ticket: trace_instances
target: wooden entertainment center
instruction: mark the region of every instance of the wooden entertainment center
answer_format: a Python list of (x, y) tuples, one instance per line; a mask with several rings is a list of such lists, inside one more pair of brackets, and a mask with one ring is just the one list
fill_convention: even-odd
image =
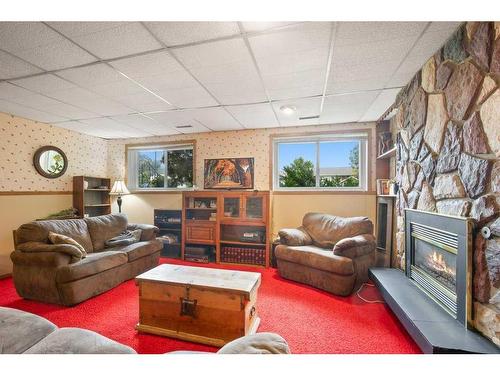
[(255, 265), (269, 267), (269, 192), (255, 191), (218, 191), (204, 190), (204, 191), (183, 192), (182, 213), (182, 259), (203, 262), (215, 261), (217, 263)]

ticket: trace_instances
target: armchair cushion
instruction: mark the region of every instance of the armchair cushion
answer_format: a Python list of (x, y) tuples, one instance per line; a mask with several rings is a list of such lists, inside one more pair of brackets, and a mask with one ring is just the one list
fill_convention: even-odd
[(296, 246), (278, 245), (275, 250), (275, 254), (278, 260), (278, 268), (281, 260), (333, 273), (340, 275), (345, 275), (350, 276), (354, 274), (354, 268), (352, 260), (346, 257), (335, 255), (332, 250), (327, 250), (314, 246)]
[(147, 241), (154, 240), (159, 232), (159, 228), (153, 225), (147, 224), (128, 224), (127, 229), (130, 230), (136, 230), (140, 229), (142, 231), (140, 240), (143, 241)]
[(79, 248), (73, 245), (69, 244), (48, 244), (40, 242), (25, 242), (18, 245), (17, 246), (16, 250), (27, 253), (48, 253), (53, 252), (66, 254), (71, 256), (71, 263), (75, 263), (82, 259), (83, 255)]
[(82, 254), (82, 258), (86, 257), (87, 254), (85, 250), (82, 245), (81, 245), (76, 241), (70, 237), (52, 232), (49, 232), (48, 238), (51, 243), (54, 244), (67, 244), (72, 245), (78, 248)]
[(367, 217), (352, 217), (346, 218), (320, 213), (307, 213), (303, 219), (303, 227), (312, 238), (313, 244), (322, 248), (331, 249), (335, 246), (336, 243), (345, 238), (353, 237), (362, 234), (373, 234), (373, 224)]
[(360, 256), (368, 254), (374, 251), (376, 246), (375, 237), (370, 234), (364, 234), (340, 240), (335, 246), (333, 250), (334, 254), (337, 255), (347, 257), (352, 259)]
[(280, 243), (284, 245), (295, 246), (312, 245), (312, 240), (309, 234), (304, 231), (302, 227), (300, 227), (296, 229), (284, 229), (280, 230), (278, 234), (280, 238)]

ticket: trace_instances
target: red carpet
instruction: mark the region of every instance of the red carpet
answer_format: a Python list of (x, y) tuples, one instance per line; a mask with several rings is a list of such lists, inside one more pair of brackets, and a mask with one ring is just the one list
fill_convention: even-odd
[[(361, 300), (355, 295), (346, 298), (334, 296), (307, 286), (285, 280), (280, 277), (275, 269), (226, 266), (216, 267), (261, 272), (262, 282), (258, 296), (258, 309), (261, 320), (258, 332), (271, 331), (282, 335), (288, 342), (293, 353), (421, 353), (419, 349), (385, 304), (369, 304)], [(101, 295), (70, 308), (24, 300), (17, 295), (11, 278), (0, 280), (0, 306), (15, 308), (41, 315), (61, 327), (78, 327), (93, 330), (119, 342), (130, 346), (140, 353), (163, 353), (175, 350), (191, 350), (216, 351), (217, 348), (136, 332), (134, 328), (138, 318), (138, 292), (133, 280), (129, 281)], [(381, 299), (375, 287), (366, 287), (362, 293), (363, 297), (369, 300)], [(168, 263), (189, 264), (181, 261), (168, 260)]]

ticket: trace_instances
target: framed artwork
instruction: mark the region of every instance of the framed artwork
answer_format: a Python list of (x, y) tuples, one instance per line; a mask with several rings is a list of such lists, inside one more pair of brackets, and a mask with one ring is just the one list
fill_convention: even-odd
[(204, 189), (253, 189), (254, 185), (254, 158), (227, 158), (223, 159), (205, 159), (204, 164)]

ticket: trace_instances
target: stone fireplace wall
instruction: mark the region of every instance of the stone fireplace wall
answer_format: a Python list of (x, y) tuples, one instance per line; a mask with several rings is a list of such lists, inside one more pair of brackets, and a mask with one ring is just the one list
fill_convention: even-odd
[[(403, 209), (410, 208), (473, 218), (477, 223), (474, 244), (474, 271), (473, 278), (474, 322), (477, 329), (500, 346), (500, 220), (499, 216), (500, 198), (500, 22), (470, 22), (462, 25), (438, 52), (431, 57), (405, 88), (399, 93), (394, 106), (398, 110), (390, 120), (397, 144), (396, 163), (396, 179), (400, 188), (396, 202), (397, 220), (396, 255), (393, 259), (393, 266), (403, 268), (405, 260)], [(493, 234), (487, 239), (481, 237), (480, 229), (487, 226)]]

